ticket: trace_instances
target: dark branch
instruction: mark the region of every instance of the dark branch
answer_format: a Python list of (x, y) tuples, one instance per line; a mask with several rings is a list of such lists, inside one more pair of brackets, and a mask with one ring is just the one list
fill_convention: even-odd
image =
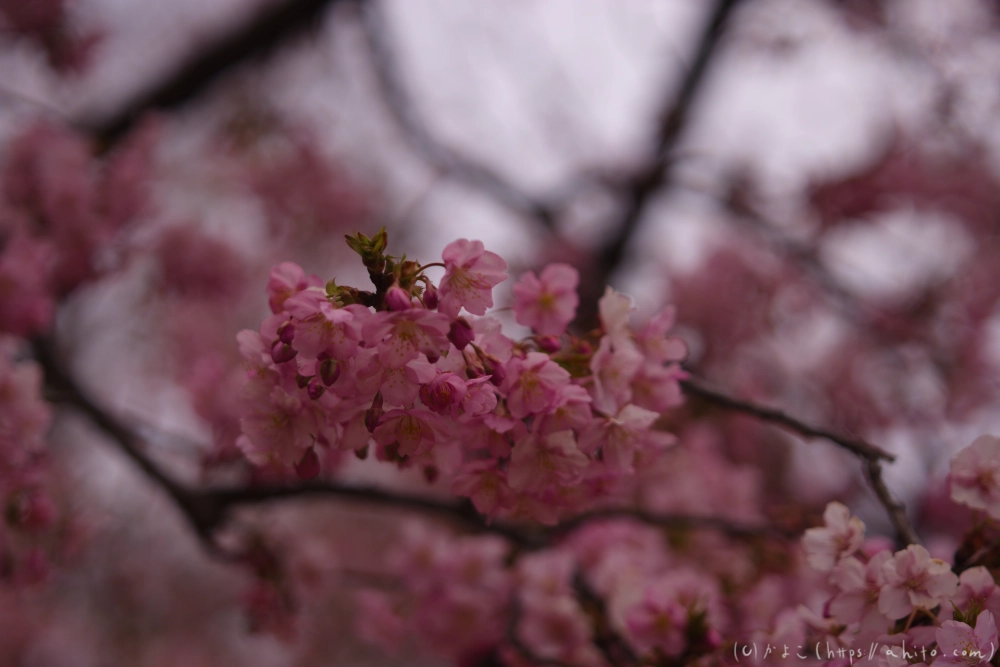
[(895, 457), (881, 449), (859, 438), (834, 432), (829, 430), (809, 425), (778, 410), (734, 398), (709, 388), (700, 382), (688, 379), (680, 383), (686, 393), (725, 409), (750, 415), (762, 420), (772, 423), (806, 438), (818, 438), (828, 440), (866, 460), (882, 460), (894, 461)]
[(885, 508), (896, 531), (898, 541), (904, 546), (921, 543), (905, 513), (905, 506), (893, 497), (885, 483), (881, 473), (881, 465), (877, 460), (869, 459), (865, 462), (870, 483), (880, 503)]
[(501, 521), (487, 523), (470, 502), (438, 500), (427, 496), (392, 492), (376, 488), (349, 486), (328, 482), (221, 489), (193, 489), (165, 474), (144, 451), (143, 439), (136, 430), (122, 423), (96, 404), (64, 369), (50, 341), (36, 338), (32, 343), (35, 357), (44, 372), (46, 388), (52, 400), (70, 405), (80, 410), (130, 457), (145, 474), (168, 494), (209, 549), (216, 550), (212, 537), (215, 531), (227, 521), (230, 511), (236, 508), (309, 497), (328, 497), (437, 515), (455, 522), (474, 532), (486, 532), (503, 536), (523, 549), (532, 550), (549, 546), (585, 524), (606, 519), (630, 519), (666, 529), (713, 529), (735, 538), (747, 539), (763, 537), (794, 538), (795, 534), (772, 526), (743, 524), (715, 517), (652, 513), (637, 509), (609, 508), (591, 511), (569, 518), (556, 527), (536, 530)]
[(318, 23), (327, 8), (339, 0), (289, 0), (265, 7), (247, 21), (194, 55), (167, 77), (150, 88), (141, 92), (111, 116), (84, 124), (84, 128), (96, 137), (102, 145), (110, 145), (126, 134), (143, 114), (149, 111), (177, 108), (198, 97), (221, 77), (240, 65), (266, 57), (281, 45), (302, 34)]
[(549, 231), (555, 229), (555, 211), (547, 204), (532, 198), (491, 167), (445, 145), (431, 133), (412, 100), (402, 79), (390, 41), (387, 27), (379, 9), (372, 3), (363, 9), (363, 30), (377, 81), (387, 110), (402, 132), (402, 137), (417, 155), (440, 174), (482, 192), (504, 207), (533, 220)]
[(500, 535), (523, 547), (538, 546), (528, 533), (504, 523), (485, 523), (482, 517), (469, 502), (439, 501), (426, 496), (391, 492), (371, 487), (354, 487), (325, 482), (299, 484), (292, 486), (252, 487), (205, 491), (225, 508), (262, 504), (305, 497), (335, 497), (380, 506), (400, 507), (437, 515), (456, 521), (477, 532), (487, 532)]
[(903, 545), (919, 544), (919, 540), (905, 513), (905, 506), (892, 496), (882, 477), (881, 460), (894, 461), (895, 457), (881, 449), (856, 437), (839, 434), (829, 430), (812, 426), (789, 416), (780, 411), (730, 397), (689, 379), (681, 382), (686, 393), (725, 409), (750, 415), (767, 422), (772, 423), (806, 438), (820, 438), (828, 440), (850, 451), (860, 458), (865, 466), (869, 482), (879, 502), (885, 509), (897, 533), (898, 539)]
[(737, 539), (777, 538), (782, 539), (797, 539), (800, 534), (796, 531), (789, 531), (773, 525), (763, 524), (747, 524), (710, 516), (674, 514), (659, 514), (638, 509), (622, 508), (605, 508), (582, 513), (563, 521), (557, 526), (549, 529), (548, 533), (553, 536), (568, 534), (586, 524), (607, 519), (629, 519), (660, 528), (680, 530), (691, 529), (707, 529), (714, 530)]
[(96, 426), (109, 435), (139, 468), (167, 493), (181, 510), (199, 536), (207, 540), (216, 526), (223, 520), (223, 508), (201, 493), (188, 489), (164, 473), (143, 451), (140, 437), (130, 429), (113, 418), (105, 411), (95, 404), (64, 369), (57, 357), (57, 352), (50, 341), (42, 339), (33, 339), (32, 346), (35, 358), (43, 369), (46, 389), (52, 396), (52, 401), (71, 404), (87, 416)]
[(647, 207), (654, 195), (668, 185), (670, 157), (686, 126), (698, 94), (704, 83), (712, 61), (716, 54), (730, 16), (741, 0), (719, 0), (709, 17), (690, 65), (676, 94), (661, 112), (653, 154), (647, 165), (626, 181), (624, 193), (626, 206), (613, 227), (617, 230), (613, 239), (602, 249), (593, 272), (581, 297), (581, 302), (587, 310), (581, 310), (579, 319), (587, 329), (596, 319), (596, 309), (585, 304), (596, 304), (610, 276), (623, 261), (627, 247), (637, 229)]

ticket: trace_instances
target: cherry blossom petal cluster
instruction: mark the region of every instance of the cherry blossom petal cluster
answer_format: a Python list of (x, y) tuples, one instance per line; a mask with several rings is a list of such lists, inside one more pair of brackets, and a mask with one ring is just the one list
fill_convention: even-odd
[(519, 340), (505, 336), (498, 321), (484, 314), (493, 303), (492, 288), (506, 277), (506, 262), (477, 241), (459, 239), (443, 250), (444, 276), (436, 286), (417, 262), (385, 255), (385, 231), (372, 238), (359, 234), (347, 239), (372, 275), (374, 292), (323, 282), (289, 261), (274, 268), (266, 286), (271, 313), (256, 331), (245, 330), (237, 337), (248, 375), (241, 396), (242, 434), (236, 443), (253, 465), (290, 469), (309, 476), (325, 473), (317, 451), (352, 451), (403, 467), (420, 466), (429, 478), (440, 479), (490, 517), (522, 517), (554, 524), (561, 513), (587, 506), (612, 489), (615, 480), (635, 474), (635, 461), (672, 444), (675, 438), (655, 427), (662, 409), (679, 404), (683, 344), (667, 334), (674, 317), (669, 309), (641, 329), (633, 330), (628, 320), (632, 307), (629, 298), (610, 290), (601, 301), (603, 328), (581, 337), (563, 333), (576, 305), (577, 273), (565, 264), (545, 268), (540, 279), (523, 279), (518, 294), (515, 312), (530, 313), (540, 335)]
[(54, 302), (83, 282), (94, 278), (113, 264), (104, 256), (118, 231), (148, 209), (148, 178), (156, 131), (153, 125), (141, 129), (106, 160), (96, 160), (87, 141), (67, 130), (45, 122), (28, 128), (8, 144), (0, 174), (0, 331), (24, 337), (46, 330), (52, 322)]

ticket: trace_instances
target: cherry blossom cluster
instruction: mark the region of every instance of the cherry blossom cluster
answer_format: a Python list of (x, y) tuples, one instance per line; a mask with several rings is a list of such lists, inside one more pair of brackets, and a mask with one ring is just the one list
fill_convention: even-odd
[[(661, 412), (681, 403), (679, 362), (687, 352), (682, 341), (667, 334), (674, 320), (669, 308), (637, 330), (630, 325), (631, 300), (609, 288), (600, 302), (600, 328), (579, 336), (565, 332), (576, 313), (578, 272), (560, 263), (523, 275), (513, 287), (515, 319), (533, 331), (524, 339), (509, 338), (487, 310), (493, 306), (492, 288), (507, 278), (507, 262), (477, 241), (458, 240), (445, 247), (441, 263), (428, 265), (386, 255), (384, 229), (372, 239), (360, 234), (348, 238), (349, 245), (361, 256), (376, 289), (372, 292), (326, 282), (287, 262), (273, 268), (267, 287), (272, 314), (255, 331), (243, 330), (237, 338), (250, 376), (242, 390), (243, 410), (240, 447), (252, 464), (294, 467), (303, 479), (319, 475), (324, 451), (353, 451), (363, 458), (373, 444), (378, 460), (422, 467), (430, 480), (444, 474), (455, 494), (468, 497), (487, 516), (523, 516), (552, 524), (561, 510), (584, 507), (619, 478), (633, 474), (636, 456), (665, 449), (675, 438), (653, 427)], [(445, 273), (435, 285), (425, 271), (442, 265)]]
[[(865, 525), (842, 504), (833, 502), (826, 507), (823, 526), (805, 531), (799, 552), (792, 543), (766, 557), (765, 543), (740, 543), (713, 532), (667, 531), (626, 518), (590, 521), (536, 552), (515, 548), (499, 536), (456, 536), (418, 524), (411, 526), (389, 565), (400, 581), (391, 591), (365, 590), (360, 596), (359, 631), (371, 642), (398, 648), (413, 644), (453, 659), (458, 664), (478, 664), (489, 654), (505, 665), (555, 664), (597, 666), (609, 664), (609, 642), (620, 641), (638, 664), (689, 664), (693, 661), (779, 665), (800, 654), (833, 665), (861, 664), (882, 667), (910, 665), (986, 665), (999, 649), (996, 619), (1000, 611), (1000, 592), (991, 570), (994, 562), (957, 569), (916, 544), (894, 552), (888, 539), (865, 536)], [(1000, 461), (1000, 439), (986, 435), (952, 459), (951, 489), (956, 501), (978, 507), (1000, 481), (993, 476)]]
[[(607, 663), (597, 642), (609, 630), (622, 639), (627, 650), (645, 658), (689, 660), (719, 649), (722, 635), (733, 626), (717, 576), (668, 546), (662, 532), (627, 521), (603, 521), (581, 528), (553, 548), (530, 553), (516, 552), (500, 536), (453, 536), (418, 523), (410, 525), (401, 546), (391, 559), (392, 570), (400, 577), (400, 588), (390, 591), (364, 590), (359, 596), (358, 630), (368, 641), (399, 650), (414, 641), (420, 648), (455, 660), (457, 664), (478, 664), (491, 654), (506, 665), (518, 666), (550, 661), (566, 664), (599, 666)], [(598, 614), (583, 601), (582, 593), (604, 601), (605, 612)]]
[(154, 133), (150, 130), (139, 133), (107, 160), (94, 160), (92, 149), (86, 141), (70, 131), (51, 124), (40, 123), (28, 128), (7, 146), (5, 163), (0, 174), (0, 331), (26, 337), (49, 329), (57, 301), (83, 282), (94, 278), (115, 266), (112, 247), (120, 230), (143, 212), (147, 205), (147, 180)]
[[(801, 642), (808, 631), (839, 647), (866, 646), (874, 643), (889, 647), (921, 647), (921, 652), (901, 661), (902, 651), (882, 653), (879, 664), (888, 667), (906, 664), (971, 665), (986, 664), (998, 650), (996, 617), (1000, 612), (1000, 592), (991, 569), (994, 562), (956, 570), (946, 561), (932, 557), (926, 548), (915, 543), (895, 553), (879, 540), (865, 540), (865, 525), (843, 505), (835, 502), (827, 505), (823, 527), (807, 530), (802, 543), (809, 566), (823, 574), (832, 591), (821, 616), (802, 607), (797, 618), (789, 617), (768, 639)], [(998, 519), (997, 496), (1000, 485), (1000, 439), (986, 434), (953, 457), (950, 478), (952, 500), (988, 514), (993, 519)], [(975, 536), (980, 529), (975, 527), (970, 535)]]

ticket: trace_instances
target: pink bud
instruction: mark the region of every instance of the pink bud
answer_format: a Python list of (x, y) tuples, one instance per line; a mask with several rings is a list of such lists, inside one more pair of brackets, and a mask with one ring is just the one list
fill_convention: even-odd
[(383, 413), (383, 399), (381, 393), (377, 393), (370, 408), (365, 412), (364, 422), (367, 429), (372, 434), (380, 423)]
[(393, 286), (388, 291), (385, 297), (385, 302), (389, 309), (396, 311), (408, 310), (412, 305), (410, 295), (401, 288), (397, 286)]
[(322, 396), (326, 389), (326, 388), (319, 380), (319, 378), (314, 377), (308, 385), (307, 390), (309, 397), (313, 400), (317, 400)]
[(449, 339), (458, 350), (462, 350), (475, 339), (475, 334), (470, 324), (464, 318), (458, 317), (452, 322), (448, 336)]
[(296, 374), (296, 383), (299, 388), (302, 389), (306, 388), (313, 376), (307, 376), (300, 374)]
[(481, 355), (483, 358), (483, 365), (486, 373), (490, 374), (491, 378), (490, 380), (493, 385), (500, 386), (506, 377), (506, 370), (502, 363), (495, 356), (485, 353)]
[(420, 398), (428, 408), (436, 412), (441, 412), (446, 410), (463, 399), (467, 392), (465, 384), (459, 377), (452, 373), (445, 373), (438, 376), (420, 388)]
[(304, 480), (311, 480), (318, 476), (320, 472), (320, 462), (314, 447), (310, 447), (302, 458), (295, 466), (295, 470), (298, 476)]
[(543, 351), (551, 354), (557, 352), (561, 349), (561, 341), (558, 336), (550, 335), (544, 335), (542, 336), (538, 336), (534, 339), (539, 348)]
[(280, 340), (276, 340), (272, 346), (271, 351), (271, 355), (272, 359), (275, 364), (280, 364), (291, 360), (297, 356), (298, 351), (293, 349), (290, 345), (284, 343)]
[(289, 344), (293, 342), (295, 330), (293, 323), (289, 320), (280, 325), (277, 330), (278, 338), (282, 343)]
[(439, 301), (439, 294), (437, 288), (432, 285), (428, 285), (423, 296), (423, 301), (426, 308), (432, 310), (437, 308)]
[(319, 364), (319, 373), (324, 385), (329, 386), (336, 382), (341, 373), (341, 365), (335, 359), (326, 359)]

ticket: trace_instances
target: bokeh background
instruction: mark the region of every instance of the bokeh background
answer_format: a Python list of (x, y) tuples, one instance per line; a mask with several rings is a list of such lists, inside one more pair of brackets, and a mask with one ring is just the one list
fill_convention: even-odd
[[(391, 251), (431, 262), (455, 237), (477, 238), (508, 260), (512, 276), (554, 260), (572, 263), (583, 273), (583, 302), (593, 302), (606, 282), (634, 296), (640, 319), (673, 302), (691, 354), (687, 368), (726, 390), (875, 442), (899, 455), (885, 476), (936, 553), (953, 553), (961, 525), (933, 513), (952, 452), (998, 426), (996, 369), (1000, 358), (1000, 176), (1000, 4), (986, 0), (748, 0), (718, 3), (707, 0), (329, 0), (72, 0), (31, 3), (49, 23), (28, 21), (22, 0), (0, 0), (0, 163), (27, 129), (40, 121), (73, 129), (97, 156), (144, 131), (155, 137), (147, 173), (150, 204), (106, 260), (116, 270), (76, 292), (60, 307), (56, 328), (82, 382), (105, 405), (144, 430), (158, 460), (186, 480), (231, 479), (237, 330), (256, 327), (267, 308), (263, 288), (271, 265), (287, 259), (339, 284), (365, 284), (364, 270), (343, 242), (343, 234), (388, 227)], [(244, 573), (208, 557), (168, 500), (77, 415), (59, 413), (51, 440), (65, 502), (81, 515), (78, 553), (44, 593), (3, 593), (0, 653), (19, 665), (296, 665), (401, 664), (354, 639), (352, 590), (375, 579), (398, 524), (392, 513), (329, 503), (292, 502), (245, 517), (272, 541), (294, 543), (289, 561), (318, 583), (293, 642), (247, 626)], [(760, 496), (767, 515), (803, 522), (834, 498), (847, 499), (875, 533), (891, 531), (852, 458), (830, 446), (793, 447), (785, 435), (744, 418), (688, 435), (709, 440), (738, 471), (705, 487), (704, 505), (730, 505), (740, 483)], [(423, 479), (345, 460), (342, 478), (423, 489)], [(496, 302), (510, 305), (503, 285)]]

